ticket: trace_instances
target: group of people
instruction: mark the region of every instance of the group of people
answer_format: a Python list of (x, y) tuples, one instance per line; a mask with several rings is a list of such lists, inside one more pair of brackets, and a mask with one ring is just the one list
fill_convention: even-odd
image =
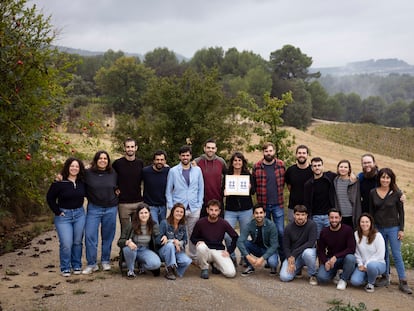
[[(306, 265), (310, 285), (324, 284), (333, 279), (337, 284), (337, 289), (344, 290), (349, 282), (355, 286), (364, 285), (367, 292), (374, 292), (374, 286), (389, 285), (389, 243), (400, 282), (399, 289), (406, 293), (411, 293), (406, 277), (401, 252), (401, 241), (404, 235), (404, 197), (396, 184), (395, 174), (390, 168), (378, 169), (373, 154), (364, 154), (361, 159), (363, 171), (356, 176), (352, 173), (350, 160), (341, 160), (337, 166), (337, 172), (324, 172), (323, 161), (319, 156), (308, 160), (309, 148), (303, 144), (296, 148), (296, 163), (286, 169), (283, 161), (277, 158), (275, 144), (268, 142), (263, 145), (263, 159), (254, 164), (250, 173), (247, 160), (241, 152), (235, 152), (227, 165), (224, 159), (218, 156), (216, 142), (211, 138), (204, 143), (204, 154), (193, 160), (191, 146), (182, 146), (179, 151), (179, 164), (170, 168), (167, 164), (167, 155), (161, 150), (154, 152), (152, 165), (144, 167), (143, 162), (136, 158), (137, 145), (134, 139), (124, 141), (125, 156), (111, 163), (108, 153), (102, 150), (95, 154), (90, 168), (85, 169), (81, 161), (70, 157), (64, 164), (60, 179), (52, 184), (47, 195), (47, 201), (55, 216), (55, 223), (60, 243), (60, 265), (62, 276), (98, 271), (97, 256), (99, 225), (102, 239), (101, 265), (103, 270), (110, 270), (111, 245), (115, 236), (116, 218), (118, 213), (121, 226), (121, 236), (118, 243), (127, 267), (127, 277), (131, 279), (146, 270), (159, 276), (161, 263), (165, 262), (165, 278), (172, 280), (182, 277), (192, 262), (201, 268), (200, 278), (209, 279), (209, 273), (220, 273), (227, 277), (235, 277), (237, 262), (235, 248), (239, 249), (241, 256), (239, 264), (246, 266), (241, 276), (250, 276), (258, 267), (267, 266), (275, 276), (280, 265), (280, 281), (292, 281)], [(285, 183), (289, 191), (288, 222), (285, 228), (284, 195)], [(87, 267), (82, 271), (82, 241), (85, 233)], [(85, 196), (88, 201), (86, 216), (83, 204)], [(234, 190), (235, 182), (240, 189)], [(257, 205), (253, 204), (255, 194)], [(240, 235), (235, 231), (238, 225)]]

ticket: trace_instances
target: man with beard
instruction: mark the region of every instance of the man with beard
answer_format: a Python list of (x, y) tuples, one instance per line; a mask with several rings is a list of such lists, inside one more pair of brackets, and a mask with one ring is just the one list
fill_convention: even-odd
[[(197, 252), (197, 256), (201, 270), (200, 278), (209, 279), (209, 264), (214, 264), (214, 267), (226, 277), (231, 278), (236, 275), (235, 267), (231, 259), (230, 255), (235, 249), (238, 237), (238, 235), (229, 223), (225, 220), (219, 217), (221, 210), (221, 203), (217, 200), (210, 200), (207, 205), (207, 212), (208, 216), (200, 219), (196, 224), (190, 238), (192, 243), (196, 245)], [(223, 242), (226, 232), (231, 238), (231, 243), (229, 249), (226, 250)]]
[(296, 205), (304, 205), (304, 185), (306, 181), (310, 179), (313, 175), (312, 170), (308, 162), (309, 148), (304, 145), (299, 145), (296, 149), (296, 164), (294, 164), (287, 169), (285, 175), (285, 182), (290, 193), (289, 195), (288, 216), (289, 223), (292, 223), (294, 220), (294, 214), (293, 210)]
[(350, 226), (341, 223), (342, 218), (340, 210), (335, 209), (331, 209), (328, 214), (330, 226), (322, 229), (317, 245), (317, 253), (320, 265), (317, 277), (319, 283), (326, 283), (333, 279), (339, 269), (343, 270), (336, 288), (339, 290), (346, 290), (347, 282), (350, 278), (356, 266), (355, 250), (356, 246), (353, 230)]
[(284, 227), (284, 200), (283, 193), (285, 169), (284, 162), (275, 156), (276, 148), (274, 144), (270, 142), (266, 142), (262, 147), (263, 155), (263, 159), (259, 161), (254, 165), (252, 174), (255, 188), (256, 189), (257, 203), (265, 207), (266, 217), (273, 220), (277, 228), (279, 245), (278, 252), (281, 263), (285, 258), (282, 243)]
[(372, 189), (376, 188), (377, 184), (377, 178), (378, 168), (376, 164), (375, 159), (373, 155), (369, 153), (362, 155), (361, 159), (362, 171), (358, 175), (360, 185), (361, 203), (361, 209), (362, 213), (369, 213), (369, 194)]
[(121, 227), (121, 231), (131, 220), (132, 215), (136, 211), (139, 202), (143, 201), (141, 192), (142, 172), (144, 165), (142, 160), (136, 158), (136, 152), (138, 148), (135, 140), (131, 138), (127, 138), (124, 142), (124, 146), (125, 156), (114, 161), (112, 166), (115, 170), (118, 176), (117, 182), (119, 187), (116, 191), (119, 200), (118, 211)]
[(248, 225), (240, 234), (237, 245), (243, 258), (248, 266), (246, 270), (240, 274), (243, 276), (248, 276), (255, 272), (255, 268), (263, 266), (266, 261), (271, 269), (271, 275), (276, 273), (276, 269), (278, 264), (278, 258), (277, 254), (278, 240), (277, 230), (275, 224), (269, 219), (265, 217), (265, 212), (263, 206), (257, 204), (253, 209), (253, 218)]
[(315, 222), (308, 218), (308, 213), (306, 207), (303, 205), (296, 205), (294, 208), (294, 222), (287, 225), (284, 232), (284, 242), (283, 240), (284, 251), (286, 258), (282, 265), (280, 272), (280, 281), (287, 282), (293, 280), (295, 276), (301, 273), (303, 266), (307, 266), (307, 270), (309, 277), (309, 281), (310, 285), (318, 285), (316, 275), (317, 271), (316, 266), (316, 250), (315, 248), (317, 231)]
[[(191, 147), (185, 145), (180, 148), (179, 155), (180, 163), (170, 169), (168, 173), (166, 190), (165, 192), (167, 203), (167, 208), (171, 209), (176, 203), (180, 203), (184, 205), (186, 209), (185, 213), (188, 236), (191, 236), (194, 227), (200, 216), (200, 212), (203, 204), (204, 186), (203, 178), (201, 170), (198, 166), (191, 166), (192, 152)], [(189, 256), (194, 260), (196, 260), (196, 251), (194, 243), (189, 243)]]
[(311, 168), (314, 175), (304, 184), (304, 204), (307, 208), (309, 214), (315, 222), (317, 226), (317, 237), (318, 239), (322, 228), (329, 226), (328, 213), (330, 209), (335, 207), (335, 196), (336, 194), (333, 181), (337, 174), (329, 171), (324, 173), (323, 160), (319, 157), (311, 158)]
[(153, 158), (153, 164), (145, 167), (144, 168), (142, 173), (144, 190), (143, 191), (143, 198), (145, 203), (149, 205), (152, 218), (152, 220), (158, 224), (163, 220), (166, 219), (166, 200), (165, 193), (168, 173), (170, 168), (166, 164), (166, 160), (167, 156), (165, 151), (159, 150), (154, 153)]
[(219, 200), (222, 205), (223, 203), (223, 177), (225, 176), (227, 169), (226, 163), (224, 159), (216, 155), (217, 150), (216, 141), (213, 139), (208, 139), (204, 145), (204, 153), (199, 157), (195, 159), (196, 164), (200, 167), (203, 174), (204, 186), (204, 201), (203, 206), (200, 217), (207, 216), (206, 209), (207, 204), (210, 200), (214, 199)]

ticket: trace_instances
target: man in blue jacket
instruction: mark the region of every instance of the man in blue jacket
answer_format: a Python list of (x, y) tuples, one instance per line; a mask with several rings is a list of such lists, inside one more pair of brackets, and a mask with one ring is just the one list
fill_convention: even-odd
[[(278, 245), (278, 235), (276, 225), (269, 219), (265, 217), (266, 213), (263, 205), (256, 205), (253, 209), (253, 215), (254, 219), (250, 222), (246, 230), (242, 231), (236, 245), (239, 249), (248, 266), (246, 270), (240, 274), (243, 276), (248, 276), (255, 272), (255, 268), (263, 266), (266, 262), (270, 267), (272, 275), (276, 274), (276, 270), (278, 263), (278, 255), (277, 251)], [(251, 240), (247, 239), (250, 235)]]

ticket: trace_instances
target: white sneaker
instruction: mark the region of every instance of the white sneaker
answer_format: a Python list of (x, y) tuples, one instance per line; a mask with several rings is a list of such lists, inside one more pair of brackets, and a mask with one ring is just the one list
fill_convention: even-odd
[(347, 282), (345, 280), (341, 279), (340, 279), (338, 283), (336, 288), (339, 290), (345, 290), (347, 286)]
[(79, 268), (77, 268), (73, 270), (73, 274), (76, 275), (80, 275), (82, 272), (83, 271)]
[(82, 274), (87, 275), (99, 270), (99, 268), (96, 264), (95, 266), (87, 266), (82, 272)]
[(111, 269), (111, 265), (108, 263), (102, 263), (102, 267), (103, 271), (110, 271)]
[(63, 277), (70, 277), (71, 275), (70, 271), (62, 271), (61, 274)]

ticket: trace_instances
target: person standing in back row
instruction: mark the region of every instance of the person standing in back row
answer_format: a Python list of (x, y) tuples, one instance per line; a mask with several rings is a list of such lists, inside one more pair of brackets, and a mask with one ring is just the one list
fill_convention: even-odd
[(280, 258), (280, 262), (283, 262), (285, 258), (282, 245), (284, 228), (284, 200), (283, 191), (284, 187), (285, 167), (284, 162), (281, 160), (276, 158), (276, 148), (274, 144), (270, 142), (265, 142), (262, 148), (263, 154), (263, 159), (259, 161), (254, 165), (252, 174), (255, 188), (256, 189), (257, 203), (265, 207), (266, 217), (273, 220), (276, 226), (278, 233), (278, 239), (279, 243), (278, 252)]
[(210, 200), (215, 199), (219, 201), (223, 205), (223, 180), (226, 173), (227, 169), (226, 163), (224, 159), (216, 155), (217, 151), (216, 141), (213, 139), (208, 139), (204, 145), (204, 153), (199, 157), (195, 159), (196, 164), (200, 167), (203, 175), (204, 185), (204, 194), (203, 207), (200, 214), (200, 217), (204, 217), (207, 216), (206, 208), (207, 204)]
[(127, 138), (124, 142), (124, 149), (125, 153), (124, 157), (115, 160), (112, 166), (118, 175), (118, 190), (117, 190), (119, 201), (118, 209), (120, 222), (122, 231), (127, 224), (130, 223), (132, 215), (135, 213), (139, 202), (143, 201), (141, 192), (142, 172), (144, 165), (142, 160), (136, 158), (136, 154), (138, 147), (135, 140), (131, 138)]

